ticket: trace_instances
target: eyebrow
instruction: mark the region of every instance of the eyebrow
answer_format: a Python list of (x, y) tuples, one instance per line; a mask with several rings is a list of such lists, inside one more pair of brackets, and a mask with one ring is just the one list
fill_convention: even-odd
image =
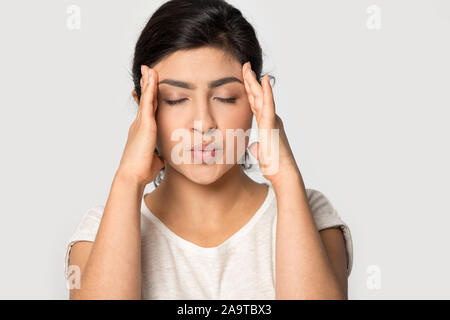
[[(196, 87), (194, 84), (177, 80), (169, 79), (165, 79), (159, 82), (158, 81), (158, 85), (162, 84), (166, 84), (170, 85), (187, 89), (196, 89)], [(228, 83), (237, 82), (238, 82), (242, 84), (244, 83), (239, 79), (235, 77), (227, 77), (212, 81), (208, 83), (208, 88), (210, 89), (215, 88)]]

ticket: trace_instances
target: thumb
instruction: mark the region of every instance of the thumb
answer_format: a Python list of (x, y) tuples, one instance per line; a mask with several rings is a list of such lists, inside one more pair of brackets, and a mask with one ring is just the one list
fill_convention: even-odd
[(249, 146), (249, 150), (253, 157), (257, 159), (258, 160), (259, 160), (258, 153), (259, 146), (259, 142), (255, 142), (253, 143)]

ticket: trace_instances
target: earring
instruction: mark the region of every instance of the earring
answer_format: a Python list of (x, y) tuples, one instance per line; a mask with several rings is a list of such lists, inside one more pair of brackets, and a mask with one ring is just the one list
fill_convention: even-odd
[(244, 164), (243, 164), (245, 169), (247, 170), (251, 168), (252, 166), (252, 164), (247, 161), (250, 159), (250, 152), (248, 146), (245, 151), (244, 160)]

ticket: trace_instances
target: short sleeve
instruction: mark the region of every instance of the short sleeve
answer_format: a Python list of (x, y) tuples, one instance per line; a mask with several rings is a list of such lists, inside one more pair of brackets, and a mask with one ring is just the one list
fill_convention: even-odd
[(64, 270), (65, 280), (67, 281), (68, 277), (69, 261), (69, 257), (70, 251), (73, 245), (78, 241), (89, 241), (94, 242), (100, 223), (104, 208), (104, 206), (97, 206), (92, 208), (88, 209), (82, 217), (74, 232), (68, 240), (65, 252), (65, 259), (64, 257), (65, 265)]
[(339, 227), (342, 232), (344, 237), (347, 256), (347, 278), (350, 274), (352, 269), (353, 261), (353, 246), (351, 234), (350, 230), (348, 226), (342, 219), (327, 197), (321, 192), (317, 190), (313, 189), (307, 189), (307, 195), (309, 203), (318, 231), (332, 227)]

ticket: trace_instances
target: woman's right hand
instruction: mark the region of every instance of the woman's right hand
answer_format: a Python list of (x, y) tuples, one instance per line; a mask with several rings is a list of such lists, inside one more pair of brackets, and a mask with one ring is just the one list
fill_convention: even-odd
[(136, 118), (131, 125), (128, 134), (128, 138), (126, 144), (120, 163), (118, 171), (120, 174), (132, 179), (140, 184), (146, 185), (155, 179), (159, 172), (165, 165), (163, 159), (158, 156), (155, 152), (157, 129), (155, 114), (158, 106), (157, 91), (158, 75), (156, 71), (146, 66), (141, 66), (141, 97), (139, 101), (139, 109)]

